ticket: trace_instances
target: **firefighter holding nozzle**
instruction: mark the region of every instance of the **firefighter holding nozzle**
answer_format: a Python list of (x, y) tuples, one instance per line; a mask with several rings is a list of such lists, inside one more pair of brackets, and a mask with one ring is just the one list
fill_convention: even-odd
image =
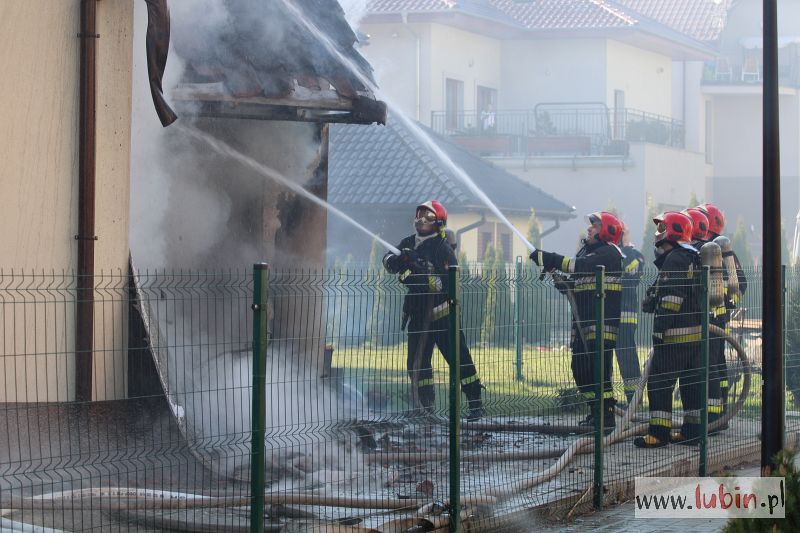
[(408, 324), (408, 338), (407, 367), (418, 406), (430, 413), (433, 409), (435, 398), (433, 371), (431, 367), (434, 344), (439, 349), (449, 365), (460, 364), (461, 388), (468, 401), (468, 420), (477, 420), (484, 415), (481, 398), (482, 386), (471, 356), (463, 330), (459, 327), (460, 343), (459, 362), (450, 361), (448, 326), (449, 305), (447, 295), (447, 267), (458, 264), (454, 249), (445, 232), (447, 212), (443, 205), (434, 199), (417, 206), (414, 223), (416, 233), (403, 239), (397, 247), (400, 251), (399, 255), (389, 252), (383, 257), (383, 264), (388, 272), (396, 274), (408, 290), (403, 303), (403, 330)]
[[(655, 448), (673, 444), (698, 444), (700, 435), (701, 393), (702, 379), (700, 368), (701, 311), (697, 280), (702, 268), (698, 252), (692, 245), (693, 227), (692, 218), (687, 214), (673, 211), (663, 213), (653, 219), (656, 229), (654, 240), (656, 258), (654, 262), (659, 272), (657, 279), (647, 292), (647, 296), (642, 305), (643, 312), (654, 313), (652, 364), (647, 384), (650, 413), (650, 419), (647, 435), (634, 438), (634, 445), (641, 448)], [(673, 392), (678, 379), (685, 418), (678, 434), (671, 434)]]
[[(590, 413), (579, 425), (590, 426), (594, 424), (594, 409), (598, 401), (595, 390), (594, 373), (595, 345), (602, 338), (604, 354), (603, 358), (604, 372), (603, 394), (604, 398), (603, 424), (607, 429), (615, 426), (614, 408), (616, 403), (611, 383), (613, 355), (619, 330), (621, 309), (621, 292), (622, 254), (618, 246), (623, 230), (623, 223), (613, 213), (603, 211), (590, 214), (586, 218), (588, 223), (587, 236), (574, 259), (556, 253), (536, 250), (529, 257), (546, 272), (560, 271), (568, 275), (564, 283), (559, 283), (560, 290), (570, 298), (573, 309), (571, 344), (572, 357), (571, 366), (574, 378), (580, 394), (590, 407)], [(600, 265), (605, 266), (605, 320), (603, 332), (596, 332), (596, 281), (595, 268)]]

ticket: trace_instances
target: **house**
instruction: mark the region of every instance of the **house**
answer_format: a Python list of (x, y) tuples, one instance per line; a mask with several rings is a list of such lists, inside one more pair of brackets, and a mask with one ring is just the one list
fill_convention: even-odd
[[(643, 0), (556, 0), (525, 2), (510, 0), (438, 0), (423, 2), (412, 0), (376, 0), (368, 3), (368, 13), (359, 28), (370, 37), (363, 50), (395, 107), (527, 181), (575, 206), (578, 215), (614, 206), (630, 226), (634, 242), (640, 242), (649, 229), (642, 227), (648, 195), (662, 205), (686, 205), (693, 191), (702, 196), (711, 167), (706, 161), (698, 109), (681, 108), (684, 88), (682, 62), (698, 62), (713, 58), (714, 49), (684, 28), (675, 28), (660, 20), (656, 3)], [(574, 249), (574, 236), (584, 229), (584, 222), (576, 218), (545, 242), (567, 253)], [(482, 118), (489, 109), (495, 118), (487, 128)]]
[[(762, 202), (762, 91), (763, 69), (762, 1), (754, 0), (740, 0), (733, 3), (727, 14), (726, 23), (717, 40), (718, 57), (704, 63), (701, 87), (708, 127), (707, 157), (714, 170), (707, 183), (708, 198), (713, 198), (726, 213), (728, 227), (725, 232), (731, 235), (740, 216), (744, 222), (754, 256), (761, 255)], [(795, 220), (800, 208), (800, 7), (797, 2), (779, 0), (777, 4), (778, 14), (778, 63), (781, 149), (781, 214), (789, 236), (796, 233)]]
[[(336, 124), (330, 128), (329, 197), (331, 203), (391, 243), (396, 243), (413, 232), (413, 216), (417, 205), (430, 199), (438, 199), (448, 210), (448, 226), (456, 232), (459, 242), (458, 251), (474, 262), (482, 259), (488, 246), (502, 249), (504, 261), (511, 262), (518, 256), (526, 257), (529, 253), (523, 243), (443, 161), (435, 155), (432, 149), (399, 119), (390, 115), (385, 127)], [(497, 207), (515, 227), (524, 232), (533, 209), (543, 226), (544, 234), (549, 234), (574, 217), (574, 208), (501, 168), (486, 161), (446, 137), (424, 128), (434, 145), (467, 174), (477, 187), (493, 199)], [(369, 256), (371, 242), (350, 227), (329, 215), (329, 256), (342, 257), (349, 253), (362, 260)]]
[[(53, 3), (44, 11), (38, 3), (11, 2), (4, 6), (1, 40), (7, 52), (0, 59), (6, 82), (0, 115), (4, 127), (0, 133), (0, 193), (5, 202), (0, 212), (3, 282), (11, 284), (10, 272), (57, 272), (40, 280), (51, 285), (50, 292), (29, 296), (47, 313), (22, 313), (23, 306), (1, 306), (2, 319), (14, 322), (0, 347), (1, 402), (115, 400), (128, 396), (133, 367), (128, 357), (128, 267), (131, 255), (136, 266), (197, 269), (237, 266), (289, 257), (313, 266), (324, 261), (326, 212), (244, 169), (228, 163), (209, 146), (185, 136), (187, 126), (220, 138), (252, 158), (293, 176), (314, 194), (325, 197), (327, 186), (327, 124), (332, 122), (383, 123), (386, 110), (362, 82), (372, 74), (368, 64), (353, 47), (356, 37), (335, 0), (295, 2), (315, 25), (324, 28), (336, 51), (331, 51), (280, 2), (214, 4), (227, 13), (208, 13), (186, 2), (172, 3), (171, 23), (165, 0), (142, 2), (86, 2), (72, 0)], [(342, 54), (358, 67), (353, 73), (330, 58)], [(271, 23), (291, 31), (265, 33)], [(174, 51), (167, 63), (170, 29)], [(161, 127), (173, 121), (176, 112), (181, 126)]]

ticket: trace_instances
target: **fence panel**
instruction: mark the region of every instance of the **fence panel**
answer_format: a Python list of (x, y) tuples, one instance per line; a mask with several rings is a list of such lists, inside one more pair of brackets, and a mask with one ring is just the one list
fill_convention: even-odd
[[(145, 272), (96, 276), (93, 402), (75, 402), (74, 353), (75, 278), (72, 274), (0, 272), (1, 377), (0, 508), (12, 510), (5, 520), (73, 531), (120, 529), (246, 530), (249, 524), (253, 298), (252, 272)], [(269, 271), (265, 454), (265, 527), (310, 529), (321, 524), (356, 524), (380, 530), (447, 525), (451, 490), (448, 347), (450, 340), (446, 300), (432, 295), (427, 276), (404, 284), (381, 269), (334, 269), (322, 271)], [(573, 515), (629, 496), (636, 475), (697, 475), (700, 458), (698, 445), (640, 449), (631, 442), (656, 419), (677, 433), (685, 420), (699, 415), (691, 400), (693, 367), (660, 365), (657, 376), (679, 381), (658, 410), (639, 378), (620, 375), (620, 357), (643, 372), (653, 347), (653, 315), (636, 311), (620, 325), (606, 309), (603, 333), (564, 293), (594, 289), (593, 281), (564, 283), (526, 262), (519, 265), (464, 265), (460, 273), (462, 347), (458, 360), (462, 392), (459, 487), (462, 524), (482, 531), (510, 531), (536, 514)], [(709, 472), (759, 456), (761, 273), (753, 268), (743, 271), (748, 282), (727, 324), (712, 317), (711, 346), (724, 341), (724, 361), (711, 357), (709, 374), (728, 384), (724, 414), (734, 412), (725, 430), (711, 425), (707, 443)], [(590, 365), (578, 336), (588, 348), (600, 337), (618, 343), (612, 354), (606, 405), (615, 405), (614, 427), (603, 438), (603, 501), (592, 501), (596, 478), (590, 408), (595, 379), (576, 387), (576, 375)], [(786, 278), (786, 372), (792, 401), (800, 386), (798, 271), (789, 269)], [(674, 332), (671, 361), (685, 357), (699, 346), (697, 331)], [(659, 274), (647, 269), (635, 290), (640, 303)], [(699, 307), (682, 313), (684, 329), (700, 323)], [(620, 274), (607, 271), (604, 283), (608, 303)], [(798, 417), (787, 409), (787, 435), (798, 434)], [(697, 289), (697, 280), (683, 279), (678, 285), (689, 294)]]

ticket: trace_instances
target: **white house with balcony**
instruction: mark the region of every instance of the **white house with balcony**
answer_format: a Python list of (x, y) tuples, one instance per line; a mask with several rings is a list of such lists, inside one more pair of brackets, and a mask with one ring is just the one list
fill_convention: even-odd
[[(545, 2), (526, 2), (511, 0), (372, 0), (360, 29), (370, 37), (362, 52), (375, 67), (378, 81), (397, 108), (554, 196), (576, 206), (576, 215), (614, 206), (630, 226), (635, 241), (641, 242), (647, 197), (652, 196), (658, 208), (685, 207), (692, 193), (706, 197), (706, 181), (714, 172), (706, 158), (699, 86), (703, 62), (715, 58), (715, 50), (706, 42), (663, 21), (663, 3), (644, 0), (565, 0)], [(575, 236), (585, 227), (581, 218), (568, 222), (545, 240), (545, 246), (564, 252), (574, 252)], [(683, 5), (701, 5), (701, 0), (685, 0)], [(713, 19), (703, 11), (703, 25)], [(686, 64), (695, 70), (687, 73)]]

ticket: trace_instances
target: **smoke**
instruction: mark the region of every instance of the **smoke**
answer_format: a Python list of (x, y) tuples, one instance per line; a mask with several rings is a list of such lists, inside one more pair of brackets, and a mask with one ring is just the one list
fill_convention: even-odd
[(339, 0), (339, 3), (344, 11), (346, 20), (354, 31), (358, 28), (360, 22), (367, 13), (367, 0)]
[[(291, 268), (300, 267), (305, 243), (293, 243), (275, 237), (289, 226), (302, 223), (303, 207), (290, 192), (234, 160), (212, 150), (173, 127), (161, 128), (149, 92), (144, 42), (148, 16), (143, 2), (135, 3), (131, 187), (131, 250), (135, 268), (168, 270), (245, 269), (258, 261)], [(166, 385), (172, 409), (201, 454), (211, 454), (212, 467), (235, 477), (247, 471), (247, 453), (241, 453), (250, 429), (250, 370), (249, 341), (252, 329), (251, 296), (238, 279), (234, 288), (212, 275), (193, 287), (191, 295), (177, 287), (159, 288), (164, 281), (152, 277), (144, 299), (151, 315), (149, 323), (157, 366)], [(260, 45), (282, 39), (284, 30), (276, 26), (265, 11), (272, 2), (229, 2), (221, 0), (180, 0), (171, 2), (173, 44), (164, 78), (164, 94), (175, 105), (183, 123), (189, 123), (300, 184), (307, 184), (317, 166), (320, 148), (316, 124), (311, 123), (215, 118), (192, 118), (191, 95), (200, 87), (186, 83), (187, 65), (180, 52), (215, 51), (206, 64), (224, 69), (227, 84), (242, 65), (242, 57), (226, 54), (226, 41), (236, 34), (230, 23), (249, 19), (254, 26), (245, 33), (263, 36)], [(355, 415), (344, 407), (336, 393), (319, 379), (326, 322), (320, 294), (308, 289), (301, 296), (289, 283), (271, 293), (273, 302), (270, 344), (267, 443), (279, 465), (291, 456), (299, 457), (314, 469), (337, 457), (344, 469), (352, 459), (351, 450), (336, 443), (345, 440), (332, 429), (338, 421)], [(304, 437), (286, 437), (293, 428)], [(176, 290), (166, 299), (163, 290)], [(219, 442), (233, 435), (235, 442)]]

